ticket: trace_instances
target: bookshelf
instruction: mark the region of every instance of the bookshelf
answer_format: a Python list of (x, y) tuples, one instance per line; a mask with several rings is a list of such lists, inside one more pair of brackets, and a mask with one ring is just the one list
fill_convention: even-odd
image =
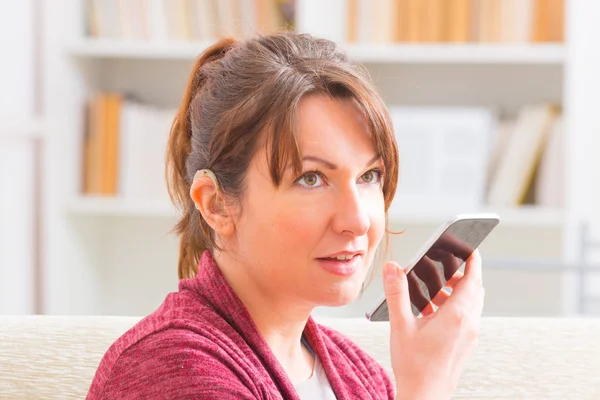
[[(45, 93), (44, 102), (49, 128), (46, 164), (45, 235), (45, 312), (51, 314), (114, 314), (145, 315), (157, 307), (168, 292), (177, 290), (176, 271), (177, 242), (169, 233), (177, 213), (165, 200), (81, 195), (83, 107), (93, 93), (118, 90), (133, 93), (144, 102), (164, 107), (177, 107), (193, 59), (210, 41), (160, 41), (97, 39), (86, 36), (82, 0), (66, 0), (57, 5), (44, 2)], [(549, 260), (556, 263), (577, 263), (579, 247), (578, 227), (582, 220), (594, 220), (600, 213), (594, 206), (600, 199), (600, 189), (590, 188), (589, 182), (600, 182), (600, 163), (591, 150), (600, 148), (600, 124), (595, 106), (595, 93), (600, 93), (600, 60), (595, 51), (596, 41), (588, 34), (599, 30), (600, 5), (575, 0), (567, 2), (564, 43), (384, 43), (374, 44), (341, 42), (349, 55), (366, 65), (389, 105), (446, 106), (497, 106), (509, 114), (515, 114), (523, 105), (551, 100), (563, 105), (567, 136), (563, 151), (566, 159), (566, 187), (562, 209), (533, 206), (474, 210), (498, 212), (504, 221), (482, 250), (483, 255), (491, 259)], [(534, 286), (540, 276), (526, 271), (517, 276), (513, 270), (498, 268), (486, 272), (490, 314), (533, 313), (550, 315), (575, 312), (576, 296), (573, 279), (555, 271), (543, 275), (544, 289), (560, 294), (550, 300), (543, 295), (538, 302), (531, 294), (505, 296), (504, 288), (517, 278)], [(407, 233), (393, 241), (393, 254), (401, 262), (406, 261), (449, 211), (408, 209), (390, 214), (390, 225)], [(334, 15), (344, 14), (345, 0), (331, 0), (325, 10), (319, 0), (297, 0), (297, 30), (336, 39)], [(380, 293), (377, 279), (357, 303), (332, 314), (359, 316)]]

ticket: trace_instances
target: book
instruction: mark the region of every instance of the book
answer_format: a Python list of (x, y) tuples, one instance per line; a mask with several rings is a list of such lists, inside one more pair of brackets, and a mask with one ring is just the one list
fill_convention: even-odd
[(118, 93), (101, 93), (91, 98), (87, 107), (85, 120), (87, 125), (84, 133), (82, 166), (83, 182), (82, 189), (85, 194), (104, 195), (114, 195), (117, 191), (117, 186), (119, 135), (119, 130), (122, 96)]
[(448, 0), (441, 3), (445, 5), (444, 10), (446, 17), (442, 17), (442, 21), (446, 21), (442, 29), (442, 37), (445, 42), (463, 43), (470, 41), (470, 21), (472, 17), (473, 9), (471, 5), (471, 0)]
[(239, 5), (236, 0), (219, 0), (214, 3), (216, 6), (218, 19), (217, 34), (220, 36), (227, 36), (240, 37), (241, 30), (239, 12)]
[(122, 197), (129, 199), (164, 200), (168, 199), (164, 170), (166, 150), (170, 129), (177, 110), (165, 109), (131, 100), (126, 100), (123, 105), (120, 127), (122, 145), (119, 152), (118, 194)]
[(190, 9), (189, 11), (187, 0), (171, 0), (167, 3), (164, 6), (167, 24), (167, 36), (170, 41), (184, 41), (191, 40), (190, 17)]
[(143, 40), (147, 39), (146, 24), (145, 25), (146, 18), (145, 14), (146, 10), (146, 1), (117, 0), (120, 28), (121, 34), (121, 38), (127, 40)]
[(428, 43), (464, 43), (468, 42), (491, 43), (515, 43), (560, 42), (564, 41), (564, 0), (376, 0), (347, 0), (347, 22), (346, 41), (353, 42), (390, 43), (395, 42)]
[(523, 204), (528, 191), (534, 179), (534, 175), (549, 134), (551, 126), (557, 114), (557, 107), (551, 104), (525, 106), (519, 113), (515, 127), (503, 149), (500, 160), (498, 159), (497, 170), (491, 180), (488, 195), (488, 204), (493, 206), (510, 207), (515, 207)]
[(537, 171), (534, 190), (534, 200), (537, 205), (545, 207), (559, 209), (564, 207), (565, 180), (564, 139), (564, 120), (561, 114), (554, 121), (550, 130), (546, 146), (543, 152)]
[(85, 194), (102, 194), (102, 179), (103, 157), (105, 150), (104, 134), (105, 130), (106, 114), (106, 103), (100, 94), (89, 100), (87, 123), (88, 123), (84, 146), (85, 150), (84, 169), (85, 173), (83, 190)]
[(516, 120), (511, 118), (512, 119), (503, 119), (498, 121), (496, 131), (493, 133), (490, 145), (488, 168), (486, 179), (486, 193), (489, 193), (491, 183), (494, 177), (497, 173), (498, 166), (503, 154), (506, 150), (508, 144), (516, 126)]
[(486, 174), (490, 148), (490, 140), (496, 124), (495, 111), (486, 107), (392, 107), (390, 110), (400, 154), (400, 173), (396, 200), (392, 207), (417, 210), (440, 209), (456, 210), (479, 209), (485, 202)]
[[(128, 40), (138, 41), (145, 40), (156, 42), (175, 41), (195, 41), (214, 40), (221, 36), (233, 36), (237, 38), (249, 37), (258, 32), (269, 32), (282, 27), (294, 27), (294, 2), (290, 0), (138, 0), (86, 0), (85, 9), (87, 34), (93, 38)], [(343, 17), (341, 22), (346, 22)]]
[(360, 43), (370, 43), (371, 41), (372, 12), (373, 11), (370, 0), (357, 0), (357, 41)]
[(534, 0), (533, 11), (532, 42), (562, 42), (564, 39), (564, 0)]
[(147, 0), (146, 5), (146, 12), (144, 15), (145, 19), (144, 23), (146, 26), (147, 36), (148, 40), (156, 42), (164, 42), (170, 39), (169, 38), (166, 13), (164, 0)]
[(371, 33), (370, 42), (375, 43), (390, 43), (394, 41), (396, 16), (398, 15), (397, 8), (397, 1), (393, 0), (378, 0), (370, 3), (372, 8), (370, 15), (371, 19), (370, 23), (371, 29)]
[(101, 194), (117, 194), (117, 176), (119, 167), (118, 162), (120, 123), (120, 119), (122, 100), (122, 95), (119, 93), (111, 93), (106, 95), (105, 99), (106, 105), (106, 114), (105, 131), (103, 136), (105, 151), (103, 155), (102, 184)]

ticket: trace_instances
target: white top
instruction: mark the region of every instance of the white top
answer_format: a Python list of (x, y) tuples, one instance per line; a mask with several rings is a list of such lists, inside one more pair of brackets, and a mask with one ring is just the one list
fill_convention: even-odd
[(325, 372), (318, 358), (315, 355), (315, 362), (313, 374), (311, 376), (308, 380), (295, 385), (296, 390), (302, 400), (337, 400)]

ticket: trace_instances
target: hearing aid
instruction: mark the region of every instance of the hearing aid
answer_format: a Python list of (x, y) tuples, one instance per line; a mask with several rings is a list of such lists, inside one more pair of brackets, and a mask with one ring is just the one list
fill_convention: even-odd
[(195, 180), (201, 177), (209, 177), (213, 182), (217, 190), (219, 190), (219, 183), (214, 173), (209, 169), (203, 169), (197, 171), (194, 176), (194, 180)]
[[(215, 174), (209, 169), (203, 169), (197, 171), (194, 176), (194, 181), (202, 177), (206, 177), (210, 178), (213, 182), (214, 185), (217, 192), (220, 191), (220, 186)], [(198, 205), (195, 205), (196, 209), (199, 209)]]

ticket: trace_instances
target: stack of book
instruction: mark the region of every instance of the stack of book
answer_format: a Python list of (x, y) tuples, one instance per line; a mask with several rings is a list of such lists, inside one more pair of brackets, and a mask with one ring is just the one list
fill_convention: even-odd
[(127, 0), (87, 0), (87, 8), (88, 35), (95, 38), (105, 38), (125, 40), (172, 41), (193, 41), (212, 40), (218, 36), (246, 37), (258, 32), (265, 32), (283, 27), (293, 27), (293, 1), (287, 0), (142, 0), (135, 1)]
[(500, 120), (493, 142), (488, 166), (487, 191), (487, 204), (494, 206), (511, 207), (530, 203), (549, 208), (560, 208), (564, 206), (563, 198), (565, 186), (564, 179), (565, 168), (564, 161), (564, 137), (563, 118), (559, 106), (552, 104), (538, 104), (523, 107), (516, 118)]
[(87, 121), (83, 144), (83, 158), (82, 189), (83, 193), (89, 195), (120, 196), (133, 199), (158, 200), (167, 199), (167, 194), (164, 171), (166, 148), (170, 130), (176, 111), (171, 109), (163, 109), (129, 100), (119, 93), (100, 93), (90, 100), (87, 109)]
[(558, 106), (551, 104), (535, 104), (522, 107), (517, 116), (510, 118), (500, 118), (497, 111), (490, 108), (391, 107), (391, 112), (400, 153), (400, 174), (397, 195), (393, 205), (400, 210), (417, 210), (444, 209), (453, 210), (476, 209), (488, 206), (496, 208), (512, 208), (530, 204), (557, 209), (563, 206), (564, 183), (563, 138), (563, 119)]
[(419, 43), (470, 42), (525, 43), (552, 42), (562, 42), (564, 33), (564, 0), (382, 0), (378, 1), (364, 0), (348, 0), (348, 29), (347, 36), (349, 42), (378, 43), (409, 42)]

